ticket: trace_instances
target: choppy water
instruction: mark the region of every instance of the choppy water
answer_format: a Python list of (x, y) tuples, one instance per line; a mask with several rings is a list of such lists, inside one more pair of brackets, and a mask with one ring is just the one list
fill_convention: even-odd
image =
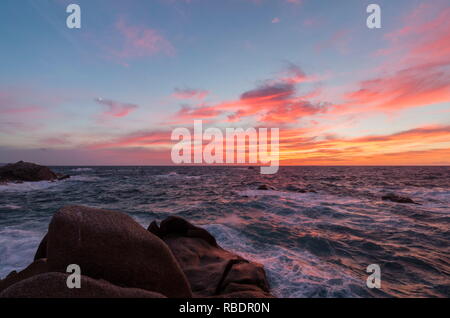
[[(274, 295), (281, 297), (411, 297), (450, 297), (450, 167), (282, 167), (276, 175), (260, 176), (259, 170), (242, 167), (63, 167), (54, 167), (55, 171), (74, 175), (71, 179), (55, 183), (42, 182), (0, 186), (0, 278), (29, 264), (54, 212), (63, 205), (74, 204), (124, 211), (132, 216), (145, 227), (154, 219), (161, 220), (170, 215), (176, 214), (204, 227), (214, 234), (222, 246), (243, 256), (264, 264)], [(366, 288), (366, 267), (370, 264), (379, 264), (381, 268), (381, 290)], [(409, 196), (421, 205), (404, 204), (382, 201), (380, 196), (389, 192)], [(273, 190), (256, 190), (261, 183), (270, 186)], [(317, 191), (302, 193), (296, 192), (294, 187)]]

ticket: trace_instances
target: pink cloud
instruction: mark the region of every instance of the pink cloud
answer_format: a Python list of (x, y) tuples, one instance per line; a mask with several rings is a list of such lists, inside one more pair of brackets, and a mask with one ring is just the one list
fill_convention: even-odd
[(28, 102), (26, 96), (25, 91), (28, 90), (20, 89), (14, 89), (7, 91), (0, 91), (0, 115), (9, 115), (31, 113), (39, 112), (43, 111), (43, 107), (36, 105), (32, 102)]
[(128, 24), (124, 18), (120, 18), (117, 22), (115, 26), (118, 32), (122, 37), (121, 49), (114, 49), (110, 50), (113, 57), (123, 60), (157, 55), (158, 54), (163, 54), (169, 56), (175, 55), (175, 49), (171, 42), (164, 37), (160, 32), (155, 29), (139, 26), (135, 26)]
[(308, 18), (303, 21), (303, 25), (306, 26), (311, 27), (315, 26), (319, 26), (323, 21), (317, 18)]
[(201, 90), (186, 88), (181, 89), (179, 88), (175, 88), (175, 90), (172, 96), (178, 99), (184, 99), (182, 100), (190, 99), (194, 99), (201, 100), (205, 98), (209, 93), (209, 92), (205, 90)]
[(325, 49), (335, 49), (342, 54), (347, 54), (349, 51), (349, 45), (351, 38), (351, 32), (350, 30), (342, 29), (344, 30), (339, 30), (334, 33), (327, 39), (318, 43), (315, 48), (318, 53), (322, 52)]
[(123, 103), (107, 99), (98, 98), (94, 100), (99, 104), (107, 107), (106, 111), (102, 113), (103, 116), (108, 117), (124, 117), (126, 116), (133, 111), (138, 108), (138, 106), (134, 104), (127, 103)]

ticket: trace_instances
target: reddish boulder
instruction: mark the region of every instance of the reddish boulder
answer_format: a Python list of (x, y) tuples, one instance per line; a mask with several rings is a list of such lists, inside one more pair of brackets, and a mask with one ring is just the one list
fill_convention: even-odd
[(118, 212), (95, 209), (79, 206), (68, 206), (55, 213), (50, 224), (47, 236), (46, 251), (50, 271), (64, 272), (69, 264), (76, 264), (80, 266), (82, 274), (97, 279), (103, 279), (119, 286), (143, 289), (160, 293), (168, 297), (192, 297), (189, 284), (179, 265), (166, 244), (158, 237), (147, 231), (129, 216)]
[(7, 288), (12, 285), (18, 282), (39, 274), (45, 273), (49, 271), (47, 261), (46, 259), (39, 259), (32, 263), (28, 267), (23, 270), (19, 272), (14, 271), (9, 274), (6, 278), (0, 281), (0, 293)]
[(67, 279), (69, 274), (53, 272), (37, 275), (19, 282), (11, 286), (0, 293), (0, 298), (165, 298), (165, 296), (159, 293), (135, 288), (123, 288), (102, 280), (96, 280), (86, 276), (81, 276), (81, 288), (75, 288), (71, 289), (67, 287)]
[(261, 265), (248, 261), (237, 255), (223, 249), (217, 244), (213, 236), (204, 229), (195, 226), (180, 217), (170, 217), (161, 222), (160, 227), (154, 222), (150, 225), (148, 230), (162, 238), (170, 248), (180, 264), (190, 283), (194, 297), (241, 297), (248, 298), (271, 297), (264, 269)]

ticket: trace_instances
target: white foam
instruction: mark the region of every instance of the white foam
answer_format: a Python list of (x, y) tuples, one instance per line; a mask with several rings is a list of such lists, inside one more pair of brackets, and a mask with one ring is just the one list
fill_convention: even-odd
[(197, 176), (181, 175), (176, 172), (173, 171), (167, 174), (159, 175), (155, 175), (155, 177), (160, 178), (176, 178), (193, 179), (200, 179), (201, 177), (202, 176)]
[(12, 183), (4, 184), (0, 185), (0, 193), (1, 191), (8, 192), (24, 192), (29, 191), (42, 190), (50, 188), (58, 185), (61, 182), (39, 181), (37, 182), (30, 182), (16, 183)]
[(0, 209), (4, 209), (15, 210), (20, 209), (23, 207), (16, 205), (10, 204), (6, 204), (4, 205), (0, 205)]
[(91, 168), (75, 168), (70, 171), (78, 172), (82, 172), (93, 171), (93, 169)]
[(68, 179), (64, 180), (65, 181), (73, 181), (90, 182), (95, 182), (101, 180), (102, 178), (95, 176), (81, 175), (77, 175), (79, 176), (72, 176)]
[[(219, 245), (226, 249), (234, 252), (249, 260), (262, 264), (264, 267), (268, 278), (272, 293), (278, 297), (307, 297), (313, 295), (319, 290), (326, 289), (327, 295), (331, 295), (335, 292), (353, 297), (358, 296), (353, 293), (348, 285), (354, 284), (363, 286), (364, 282), (354, 277), (349, 273), (343, 272), (341, 268), (336, 267), (332, 264), (323, 263), (320, 259), (306, 250), (296, 249), (288, 249), (283, 247), (266, 244), (258, 244), (257, 246), (240, 232), (222, 224), (212, 224), (203, 226), (215, 236)], [(326, 283), (332, 279), (340, 280), (343, 282), (334, 286)]]
[(19, 271), (29, 265), (33, 260), (34, 255), (43, 235), (40, 230), (24, 230), (21, 224), (22, 228), (14, 227), (5, 227), (0, 230), (0, 255), (2, 256), (0, 259), (0, 278), (4, 277), (14, 270)]
[(356, 198), (326, 194), (309, 192), (306, 193), (288, 192), (273, 190), (246, 190), (235, 192), (241, 196), (254, 197), (258, 197), (269, 196), (276, 197), (284, 199), (288, 199), (302, 202), (302, 206), (307, 207), (312, 207), (320, 205), (323, 205), (323, 203), (340, 204), (349, 204), (360, 203), (361, 201), (360, 199)]

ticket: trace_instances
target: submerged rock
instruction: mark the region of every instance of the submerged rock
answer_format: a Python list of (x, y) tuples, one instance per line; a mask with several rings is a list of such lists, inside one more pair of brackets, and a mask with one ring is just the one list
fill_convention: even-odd
[(218, 245), (212, 235), (204, 229), (195, 226), (180, 217), (170, 217), (161, 222), (160, 228), (154, 221), (149, 227), (149, 231), (161, 237), (168, 245), (179, 262), (190, 283), (194, 297), (235, 297), (254, 298), (271, 297), (268, 284), (263, 266), (249, 261), (237, 255), (223, 249)]
[(65, 179), (69, 177), (64, 175), (59, 175), (55, 173), (47, 167), (23, 161), (18, 161), (20, 162), (5, 165), (0, 167), (0, 182), (3, 183), (9, 182), (46, 181), (52, 181)]
[(313, 190), (314, 189), (304, 188), (300, 188), (294, 185), (288, 185), (286, 188), (287, 191), (301, 193), (317, 193), (317, 191)]
[(70, 175), (58, 174), (57, 175), (57, 180), (62, 180), (69, 179), (70, 177)]
[(417, 204), (419, 203), (417, 203), (410, 198), (406, 197), (399, 196), (393, 193), (389, 193), (383, 196), (382, 195), (382, 200), (386, 201), (390, 201), (398, 203)]
[(275, 189), (267, 185), (263, 184), (264, 185), (260, 185), (257, 189), (258, 190), (273, 190)]

